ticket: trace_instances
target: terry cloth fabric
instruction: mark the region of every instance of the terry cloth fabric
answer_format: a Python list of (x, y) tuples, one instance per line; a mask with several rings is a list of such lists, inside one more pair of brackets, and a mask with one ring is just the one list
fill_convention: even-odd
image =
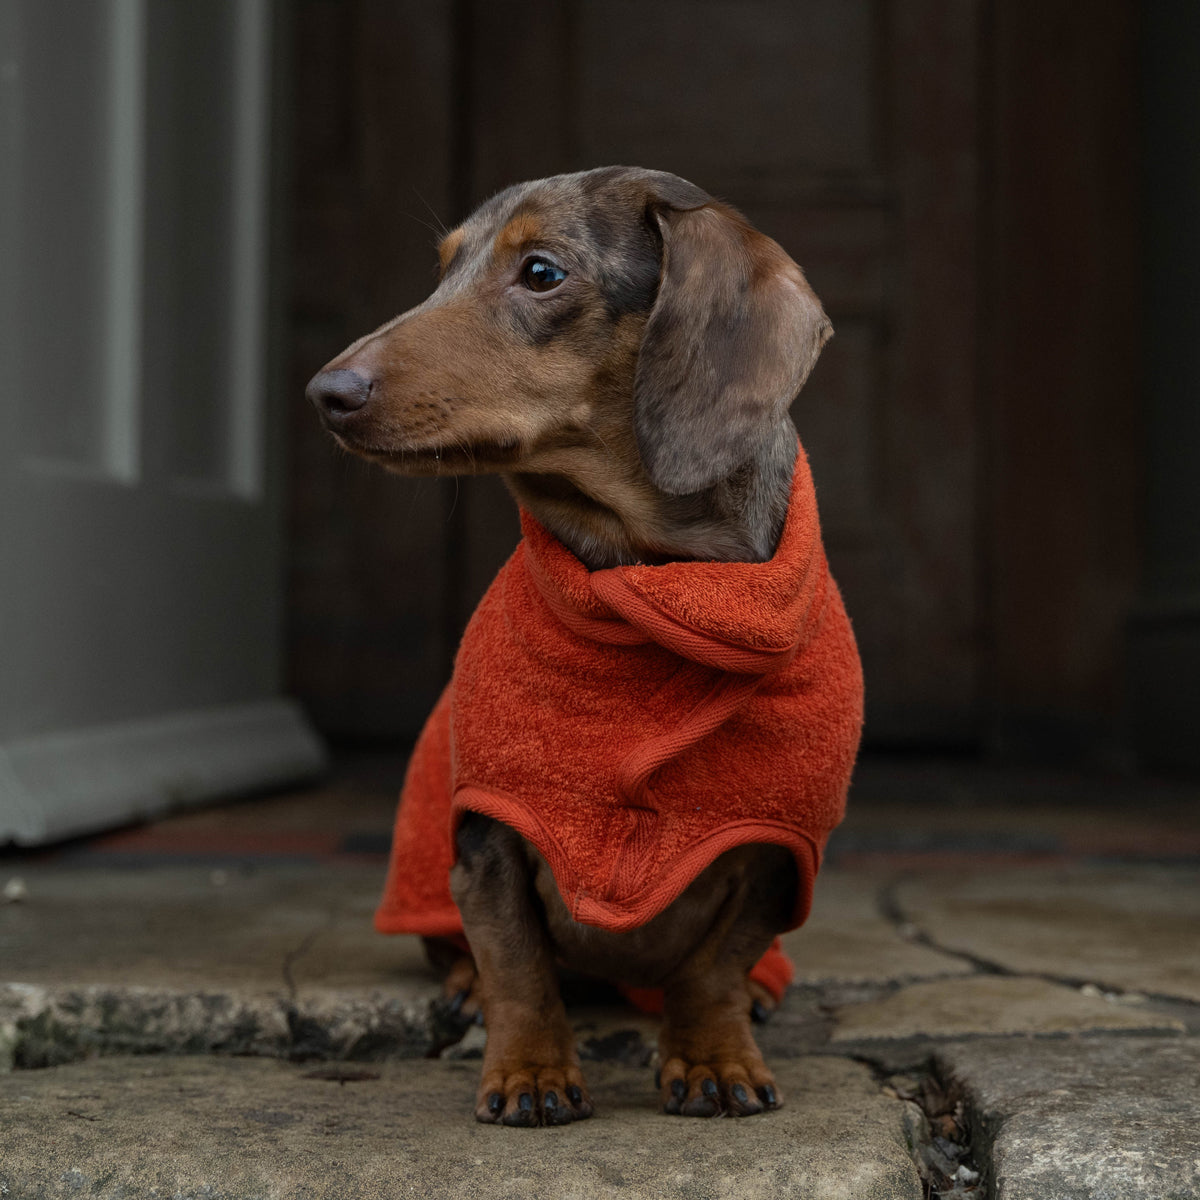
[[(461, 938), (462, 922), (448, 890), (456, 824), (469, 809), (514, 827), (544, 855), (574, 920), (616, 932), (639, 927), (663, 910), (722, 852), (748, 842), (778, 843), (795, 854), (800, 881), (791, 928), (806, 919), (824, 843), (841, 817), (862, 724), (862, 676), (855, 642), (821, 545), (815, 496), (807, 459), (798, 451), (788, 512), (777, 553), (766, 563), (681, 562), (590, 571), (527, 513), (522, 513), (523, 538), (481, 602), (463, 637), (451, 680), (415, 747), (402, 793), (385, 892), (375, 920), (381, 932)], [(791, 968), (775, 946), (753, 973), (776, 995), (787, 985)]]

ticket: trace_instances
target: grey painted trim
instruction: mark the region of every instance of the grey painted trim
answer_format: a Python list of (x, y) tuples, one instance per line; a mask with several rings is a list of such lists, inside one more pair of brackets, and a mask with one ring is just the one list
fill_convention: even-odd
[(210, 800), (310, 778), (326, 769), (326, 752), (297, 705), (287, 700), (268, 700), (39, 736), (0, 744), (0, 843), (40, 844), (90, 832)]
[(112, 9), (110, 34), (109, 91), (108, 267), (107, 271), (104, 420), (101, 454), (104, 474), (126, 483), (137, 483), (141, 473), (140, 425), (142, 392), (141, 378), (145, 186), (146, 0), (117, 0)]
[(229, 414), (230, 443), (228, 456), (230, 483), (235, 494), (249, 500), (259, 500), (263, 486), (263, 460), (268, 258), (267, 228), (268, 211), (271, 80), (271, 8), (267, 0), (242, 0), (236, 10), (236, 93), (233, 172), (234, 203), (229, 273), (232, 283), (229, 343), (231, 350), (228, 393), (233, 402)]

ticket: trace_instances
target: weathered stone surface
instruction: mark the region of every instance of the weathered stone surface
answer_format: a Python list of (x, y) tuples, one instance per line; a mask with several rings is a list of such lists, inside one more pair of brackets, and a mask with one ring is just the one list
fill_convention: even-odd
[(894, 892), (903, 915), (939, 946), (1001, 965), (1018, 973), (1034, 973), (1130, 991), (1200, 1001), (1200, 963), (1196, 932), (1200, 927), (1200, 868), (1189, 866), (1085, 867), (1037, 868), (970, 874), (933, 873), (903, 883)]
[(1083, 1040), (985, 1040), (946, 1047), (938, 1055), (942, 1069), (965, 1085), (980, 1126), (975, 1139), (990, 1142), (996, 1200), (1196, 1200), (1200, 1195), (1200, 1038), (1091, 1038)]
[(879, 999), (839, 1009), (831, 1039), (836, 1043), (863, 1039), (924, 1037), (955, 1037), (967, 1034), (1057, 1034), (1106, 1030), (1185, 1031), (1182, 1022), (1139, 1005), (1127, 1005), (1083, 994), (1080, 990), (1035, 978), (980, 974), (966, 978), (915, 983)]
[[(293, 987), (360, 988), (392, 986), (399, 980), (434, 982), (416, 938), (380, 936), (373, 930), (372, 917), (382, 886), (382, 869), (274, 862), (245, 869), (174, 865), (129, 870), (110, 867), (25, 867), (20, 874), (27, 892), (23, 903), (0, 906), (0, 976), (7, 981), (41, 985), (67, 983), (76, 986), (134, 983), (138, 986), (207, 989), (235, 986), (274, 993)], [(904, 939), (879, 910), (878, 894), (890, 877), (885, 873), (828, 871), (819, 876), (812, 914), (805, 926), (784, 938), (797, 963), (797, 982), (876, 981), (938, 977), (970, 971), (963, 961)]]
[(6, 981), (42, 985), (67, 983), (73, 986), (126, 984), (199, 990), (235, 987), (276, 994), (307, 986), (368, 988), (393, 985), (399, 978), (434, 982), (416, 938), (387, 938), (373, 932), (372, 915), (382, 888), (382, 867), (276, 862), (218, 869), (182, 864), (127, 869), (70, 865), (22, 868), (27, 895), (22, 903), (0, 906), (0, 977)]
[(100, 1198), (154, 1195), (227, 1200), (472, 1196), (641, 1200), (811, 1196), (829, 1200), (917, 1200), (922, 1191), (903, 1142), (900, 1105), (884, 1097), (863, 1066), (838, 1059), (793, 1059), (777, 1073), (788, 1103), (779, 1113), (740, 1120), (701, 1121), (663, 1116), (656, 1111), (650, 1071), (595, 1064), (586, 1067), (598, 1114), (589, 1121), (560, 1129), (522, 1130), (477, 1125), (471, 1115), (478, 1063), (419, 1061), (382, 1066), (377, 1079), (343, 1083), (311, 1077), (312, 1069), (271, 1060), (208, 1058), (146, 1060), (111, 1058), (0, 1077), (0, 1127), (7, 1132), (0, 1168), (0, 1193), (8, 1199), (87, 1195)]
[(222, 1052), (365, 1059), (424, 1054), (430, 1047), (428, 1008), (441, 989), (416, 938), (387, 938), (374, 933), (371, 919), (380, 883), (374, 872), (356, 868), (280, 863), (241, 871), (179, 865), (132, 870), (69, 867), (31, 868), (21, 872), (28, 893), (21, 903), (0, 906), (0, 1065), (41, 1066), (68, 1061), (88, 1052)]
[[(22, 903), (0, 906), (0, 1063), (34, 1067), (63, 1063), (90, 1053), (215, 1052), (370, 1060), (424, 1054), (430, 1049), (429, 1005), (440, 989), (416, 938), (378, 936), (371, 922), (381, 883), (379, 870), (275, 861), (244, 868), (179, 865), (141, 867), (29, 866), (21, 872), (26, 892)], [(952, 975), (971, 969), (963, 961), (905, 940), (879, 911), (878, 899), (886, 874), (823, 873), (810, 922), (786, 940), (801, 983), (874, 983)], [(827, 1021), (805, 1010), (781, 1013), (768, 1031), (772, 1054), (799, 1054), (825, 1041)], [(643, 1029), (635, 1013), (615, 1010), (606, 1020), (625, 1029)], [(652, 1048), (657, 1037), (651, 1021), (641, 1037)]]
[(880, 893), (893, 877), (886, 872), (850, 872), (826, 868), (817, 879), (812, 910), (805, 926), (784, 936), (783, 944), (796, 966), (796, 983), (819, 984), (831, 982), (865, 983), (935, 978), (969, 973), (973, 966), (961, 959), (904, 938), (893, 922), (883, 915), (880, 905)]

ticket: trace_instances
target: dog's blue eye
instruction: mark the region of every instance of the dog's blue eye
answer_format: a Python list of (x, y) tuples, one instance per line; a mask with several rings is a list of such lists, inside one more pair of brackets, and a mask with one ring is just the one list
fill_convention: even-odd
[(553, 263), (541, 258), (533, 258), (526, 263), (523, 269), (522, 278), (524, 285), (534, 292), (546, 292), (558, 286), (566, 279), (568, 272)]

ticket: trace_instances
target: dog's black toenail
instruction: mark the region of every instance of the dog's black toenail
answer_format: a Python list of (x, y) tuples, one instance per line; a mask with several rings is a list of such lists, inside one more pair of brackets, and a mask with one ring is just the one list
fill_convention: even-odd
[(718, 1094), (718, 1086), (712, 1078), (707, 1078), (702, 1082), (701, 1089), (702, 1094), (711, 1098), (715, 1098)]
[(758, 1089), (760, 1095), (766, 1104), (772, 1105), (776, 1104), (777, 1099), (775, 1089), (769, 1083)]
[(504, 1099), (503, 1095), (497, 1092), (493, 1092), (488, 1096), (487, 1105), (489, 1112), (495, 1115), (500, 1113), (504, 1107)]
[(529, 1093), (521, 1093), (518, 1098), (518, 1109), (523, 1112), (531, 1111), (533, 1106), (533, 1096)]
[(762, 1002), (756, 999), (751, 1006), (751, 1014), (752, 1020), (756, 1023), (765, 1023), (770, 1016), (770, 1012)]
[(675, 1079), (671, 1085), (671, 1093), (677, 1099), (681, 1100), (685, 1097), (687, 1089), (685, 1082), (681, 1079)]
[(570, 1123), (573, 1118), (571, 1110), (564, 1106), (560, 1105), (557, 1093), (550, 1091), (545, 1094), (543, 1101), (542, 1119), (544, 1124), (551, 1127), (564, 1125)]
[(583, 1095), (581, 1090), (578, 1086), (570, 1085), (567, 1090), (567, 1095), (568, 1099), (573, 1105), (577, 1105), (581, 1103), (583, 1099)]
[(468, 995), (467, 990), (460, 990), (451, 999), (448, 1006), (448, 1011), (450, 1014), (457, 1015), (461, 1009)]
[(737, 1103), (745, 1105), (748, 1101), (748, 1096), (745, 1089), (741, 1084), (736, 1084), (732, 1089), (732, 1094)]

